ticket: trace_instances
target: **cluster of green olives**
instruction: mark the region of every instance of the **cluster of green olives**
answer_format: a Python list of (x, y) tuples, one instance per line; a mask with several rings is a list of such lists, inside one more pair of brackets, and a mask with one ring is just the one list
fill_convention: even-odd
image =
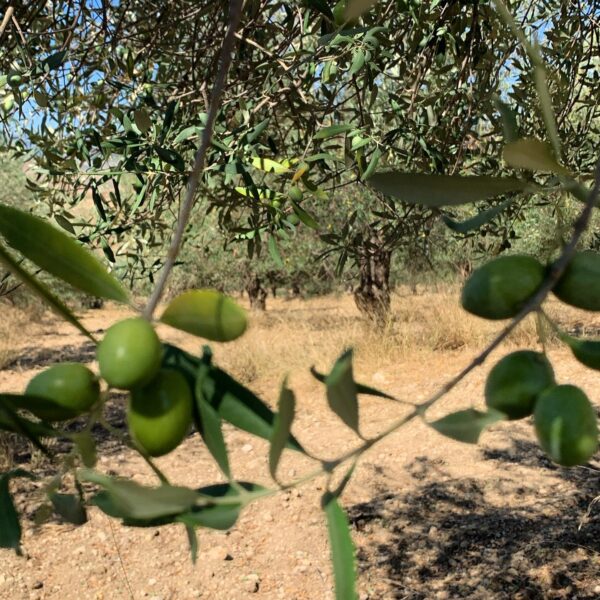
[[(541, 447), (558, 465), (571, 466), (586, 463), (598, 449), (598, 429), (596, 413), (589, 399), (582, 390), (572, 385), (557, 385), (552, 367), (544, 354), (526, 350), (512, 353), (500, 360), (492, 369), (486, 382), (485, 397), (487, 406), (503, 413), (511, 420), (524, 418), (533, 415), (535, 430)], [(462, 304), (468, 312), (489, 319), (504, 319), (516, 316), (540, 287), (546, 277), (547, 269), (533, 257), (517, 255), (498, 258), (484, 265), (473, 273), (463, 287)], [(600, 311), (600, 254), (590, 251), (577, 253), (552, 291), (561, 301), (585, 310)], [(588, 355), (584, 364), (600, 370), (600, 359), (596, 363)]]
[[(130, 391), (127, 419), (130, 434), (137, 445), (149, 455), (155, 457), (167, 454), (178, 446), (190, 430), (192, 420), (193, 396), (185, 377), (178, 371), (161, 367), (163, 350), (158, 336), (151, 323), (139, 316), (118, 322), (109, 328), (97, 348), (97, 357), (100, 374), (109, 387)], [(38, 417), (47, 421), (61, 421), (73, 418), (91, 410), (100, 398), (100, 379), (87, 367), (74, 363), (63, 363), (49, 368), (33, 378), (26, 389), (26, 396), (39, 399), (28, 407)]]

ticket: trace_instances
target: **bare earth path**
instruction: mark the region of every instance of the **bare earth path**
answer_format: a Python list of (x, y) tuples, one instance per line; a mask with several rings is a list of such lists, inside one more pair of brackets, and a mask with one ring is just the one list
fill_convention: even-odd
[[(362, 599), (475, 599), (600, 598), (600, 504), (582, 520), (592, 500), (600, 494), (599, 472), (588, 468), (568, 470), (555, 467), (539, 451), (529, 422), (499, 424), (484, 435), (479, 446), (467, 446), (444, 438), (417, 421), (375, 447), (364, 457), (342, 498), (350, 516), (359, 562), (359, 588)], [(248, 598), (297, 600), (333, 598), (327, 534), (318, 504), (326, 482), (322, 478), (297, 491), (282, 494), (248, 508), (230, 532), (199, 531), (200, 555), (197, 565), (191, 565), (183, 528), (125, 529), (93, 508), (88, 523), (78, 528), (53, 519), (36, 531), (33, 518), (40, 501), (35, 484), (18, 483), (15, 488), (19, 509), (25, 516), (24, 557), (0, 550), (0, 599), (124, 599), (184, 600), (193, 598), (239, 600)], [(293, 430), (302, 443), (317, 456), (332, 458), (358, 442), (327, 409), (322, 387), (311, 378), (306, 368), (318, 355), (324, 334), (318, 320), (339, 308), (332, 299), (327, 306), (277, 303), (271, 316), (261, 318), (245, 342), (237, 342), (229, 364), (224, 350), (218, 347), (215, 355), (237, 375), (247, 373), (248, 385), (270, 403), (275, 401), (287, 351), (300, 355), (303, 369), (291, 365), (291, 382), (298, 399), (298, 417)], [(381, 352), (376, 360), (369, 360), (364, 349), (357, 353), (356, 379), (415, 402), (428, 396), (472, 359), (477, 348), (466, 346), (461, 349), (398, 354)], [(32, 324), (14, 351), (19, 358), (0, 372), (0, 391), (20, 391), (39, 368), (63, 358), (93, 362), (93, 350), (64, 324), (48, 316), (42, 324)], [(197, 486), (221, 481), (218, 470), (196, 435), (159, 462), (174, 483)], [(269, 485), (266, 442), (227, 428), (227, 437), (236, 477)], [(581, 385), (595, 403), (600, 402), (598, 374), (577, 364), (566, 350), (557, 346), (549, 352), (559, 379)], [(138, 458), (105, 440), (99, 470), (133, 476), (140, 482), (152, 483), (152, 475)], [(481, 403), (487, 364), (440, 402), (431, 413), (435, 416)], [(366, 435), (375, 434), (403, 412), (401, 405), (364, 397), (361, 417)], [(86, 326), (99, 331), (124, 315), (119, 309), (110, 308), (85, 314)], [(270, 370), (263, 369), (261, 355), (278, 334), (288, 338), (280, 353), (285, 357)], [(278, 331), (277, 314), (289, 322), (293, 311), (308, 310), (302, 321), (317, 323), (294, 334)], [(289, 454), (281, 466), (282, 478), (295, 478), (312, 467), (308, 460)], [(324, 371), (343, 347), (335, 341), (317, 366)], [(169, 338), (197, 352), (198, 341), (169, 332)], [(24, 468), (33, 459), (26, 454), (16, 458)], [(362, 340), (360, 327), (348, 334)], [(346, 302), (340, 309), (344, 315), (352, 310)], [(349, 316), (345, 328), (358, 327)]]

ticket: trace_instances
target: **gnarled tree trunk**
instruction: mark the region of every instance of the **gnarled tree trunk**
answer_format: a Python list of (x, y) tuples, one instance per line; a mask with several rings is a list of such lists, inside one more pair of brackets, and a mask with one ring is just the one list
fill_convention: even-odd
[(390, 266), (392, 251), (384, 247), (383, 241), (379, 235), (373, 233), (367, 246), (363, 248), (358, 261), (360, 281), (358, 286), (354, 290), (354, 298), (359, 311), (379, 325), (384, 325), (388, 320), (391, 301), (389, 283)]
[(255, 274), (249, 274), (246, 278), (245, 290), (248, 295), (251, 309), (266, 311), (266, 302), (267, 294), (266, 290), (262, 287), (260, 278)]

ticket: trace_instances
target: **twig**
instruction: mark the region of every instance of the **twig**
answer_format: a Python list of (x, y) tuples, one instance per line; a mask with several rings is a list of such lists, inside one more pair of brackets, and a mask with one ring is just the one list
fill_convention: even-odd
[(223, 93), (232, 59), (232, 55), (236, 41), (236, 31), (241, 18), (242, 0), (230, 0), (229, 7), (229, 26), (222, 45), (217, 76), (213, 89), (208, 115), (200, 146), (195, 158), (194, 165), (188, 183), (184, 201), (181, 206), (176, 228), (162, 271), (145, 309), (144, 316), (150, 320), (163, 294), (166, 283), (180, 250), (186, 228), (190, 218), (201, 173), (204, 169), (206, 154), (211, 141), (213, 129), (220, 106), (221, 97)]
[(1, 23), (0, 24), (0, 37), (2, 36), (11, 19), (14, 12), (14, 8), (10, 5), (6, 10), (5, 14)]
[(594, 186), (581, 213), (574, 226), (571, 240), (565, 247), (559, 259), (553, 264), (540, 288), (514, 318), (480, 354), (465, 368), (435, 393), (432, 397), (418, 405), (415, 409), (391, 425), (388, 429), (337, 459), (323, 462), (323, 470), (314, 471), (301, 479), (304, 481), (313, 478), (325, 471), (330, 472), (346, 461), (362, 454), (371, 447), (414, 419), (423, 416), (426, 410), (448, 393), (472, 371), (477, 367), (483, 364), (489, 356), (508, 336), (527, 315), (537, 310), (565, 271), (575, 252), (577, 245), (586, 229), (594, 207), (600, 199), (600, 159), (596, 168)]

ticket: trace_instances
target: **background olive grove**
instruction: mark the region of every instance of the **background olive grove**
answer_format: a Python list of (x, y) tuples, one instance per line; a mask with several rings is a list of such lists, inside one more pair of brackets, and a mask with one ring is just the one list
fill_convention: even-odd
[[(368, 186), (370, 174), (384, 168), (432, 173), (495, 174), (501, 167), (502, 122), (498, 98), (512, 111), (516, 135), (544, 137), (529, 57), (488, 2), (380, 2), (356, 23), (336, 24), (329, 2), (246, 1), (232, 70), (182, 259), (203, 283), (229, 290), (242, 289), (252, 274), (290, 288), (297, 284), (308, 293), (353, 286), (360, 308), (371, 314), (389, 306), (389, 271), (393, 283), (409, 279), (420, 269), (447, 275), (468, 258), (494, 255), (515, 247), (551, 254), (556, 248), (555, 222), (568, 223), (569, 200), (561, 193), (515, 200), (511, 195), (478, 204), (479, 213), (499, 205), (499, 209), (472, 222), (473, 209), (445, 210), (407, 205)], [(102, 251), (116, 273), (141, 287), (161, 268), (163, 251), (203, 126), (226, 12), (219, 2), (66, 2), (17, 5), (3, 35), (1, 60), (5, 149), (27, 161), (27, 182), (36, 212), (47, 215), (88, 245)], [(580, 173), (591, 173), (599, 125), (594, 90), (598, 83), (598, 31), (594, 3), (513, 1), (510, 7), (528, 34), (541, 40), (566, 166)]]

